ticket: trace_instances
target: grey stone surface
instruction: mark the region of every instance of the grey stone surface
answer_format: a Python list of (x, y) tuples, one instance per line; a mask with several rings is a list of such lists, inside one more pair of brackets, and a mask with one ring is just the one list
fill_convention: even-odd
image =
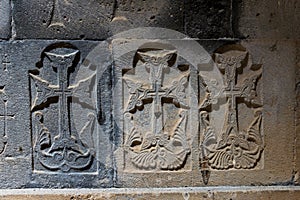
[(185, 33), (193, 38), (198, 38), (203, 39), (207, 38), (211, 39), (216, 38), (229, 38), (233, 36), (232, 27), (232, 18), (231, 1), (221, 1), (199, 0), (185, 0)]
[[(296, 156), (295, 145), (300, 146), (295, 141), (295, 91), (296, 77), (295, 70), (297, 54), (297, 47), (293, 41), (278, 41), (250, 40), (239, 43), (225, 40), (200, 40), (196, 42), (192, 40), (156, 40), (150, 39), (114, 39), (111, 44), (107, 42), (33, 40), (5, 42), (0, 43), (1, 68), (0, 101), (0, 127), (2, 131), (0, 142), (1, 188), (41, 187), (45, 188), (104, 187), (168, 187), (191, 186), (218, 185), (246, 185), (293, 184), (297, 179), (298, 165), (294, 165)], [(158, 95), (172, 85), (172, 77), (181, 83), (189, 64), (191, 72), (188, 79), (190, 85), (175, 91), (186, 92), (191, 109), (185, 128), (180, 125), (181, 116), (176, 114), (176, 110), (186, 111), (185, 105), (178, 106), (176, 102), (184, 103), (178, 96), (162, 97), (162, 113), (176, 120), (165, 121), (168, 125), (166, 132), (183, 129), (187, 132), (178, 131), (177, 136), (171, 135), (167, 140), (175, 143), (162, 143), (159, 149), (168, 148), (170, 155), (160, 154), (155, 157), (155, 168), (148, 161), (140, 165), (140, 161), (134, 161), (132, 155), (154, 147), (135, 141), (128, 143), (128, 136), (125, 130), (130, 123), (123, 118), (127, 103), (133, 93), (128, 90), (125, 82), (120, 82), (121, 78), (135, 82), (145, 82), (141, 88), (147, 87), (151, 71), (143, 71), (143, 66), (149, 62), (149, 68), (155, 70), (155, 62), (149, 61), (148, 57), (155, 57), (159, 60), (168, 57), (168, 62), (175, 64), (170, 71), (163, 71), (166, 75), (163, 87), (159, 89)], [(212, 98), (217, 92), (211, 88), (231, 80), (222, 73), (222, 55), (225, 61), (230, 57), (239, 57), (243, 71), (237, 71), (237, 84), (242, 87), (242, 83), (253, 75), (262, 71), (262, 76), (258, 78), (248, 91), (252, 96), (240, 96), (234, 104), (237, 114), (239, 129), (247, 131), (252, 128), (251, 139), (247, 139), (243, 146), (231, 146), (237, 150), (244, 149), (241, 155), (248, 155), (247, 150), (251, 151), (250, 164), (236, 165), (240, 158), (232, 155), (233, 163), (226, 166), (222, 161), (217, 165), (213, 160), (211, 154), (203, 154), (200, 144), (209, 125), (218, 133), (224, 127), (231, 127), (230, 123), (226, 124), (221, 120), (226, 119), (224, 108), (230, 100), (224, 101), (220, 97), (218, 106), (211, 110), (204, 105), (208, 90)], [(146, 98), (144, 108), (138, 107), (140, 114), (132, 114), (137, 123), (147, 123), (147, 117), (155, 116), (149, 106), (155, 103)], [(156, 129), (139, 126), (139, 130), (146, 134), (143, 140), (147, 140), (147, 134)], [(227, 143), (216, 150), (213, 146), (207, 145), (212, 151), (227, 149), (232, 143)], [(203, 124), (205, 118), (199, 119), (204, 110), (209, 114), (210, 119)], [(257, 129), (252, 126), (256, 119), (262, 119), (262, 123)], [(173, 154), (174, 149), (186, 151), (186, 156)], [(192, 47), (199, 44), (203, 46), (202, 51), (193, 55), (197, 49)], [(200, 75), (207, 86), (207, 90), (198, 83)], [(122, 71), (117, 69), (129, 69), (137, 66), (136, 72)], [(158, 160), (165, 158), (168, 165), (161, 164)], [(257, 110), (262, 112), (262, 118), (254, 114)], [(169, 164), (177, 157), (179, 164)], [(177, 64), (174, 63), (173, 53), (177, 55)], [(216, 137), (220, 141), (223, 136), (217, 133)], [(157, 91), (149, 86), (149, 93)], [(163, 50), (158, 52), (151, 50), (156, 48)], [(208, 79), (214, 74), (216, 80)], [(148, 106), (149, 113), (143, 113)], [(199, 104), (193, 100), (200, 98)], [(261, 150), (252, 152), (257, 147)], [(233, 91), (228, 90), (226, 95)]]
[[(288, 198), (297, 197), (299, 188), (285, 189), (275, 188), (277, 194), (269, 193), (275, 189), (265, 188), (262, 192), (248, 186), (247, 191), (223, 190), (226, 186), (290, 185), (299, 184), (300, 131), (299, 126), (300, 73), (299, 68), (299, 4), (297, 0), (263, 1), (234, 0), (230, 1), (186, 0), (162, 0), (144, 1), (136, 0), (90, 0), (86, 1), (66, 0), (10, 0), (0, 0), (0, 40), (0, 63), (0, 188), (101, 188), (112, 187), (152, 189), (104, 190), (94, 196), (87, 192), (73, 196), (74, 189), (66, 195), (46, 193), (48, 199), (71, 198), (76, 199), (107, 198), (139, 198), (141, 191), (145, 192), (143, 198), (188, 199), (210, 198), (215, 199), (229, 198), (244, 199), (269, 198), (275, 199), (282, 194)], [(221, 190), (211, 193), (200, 188), (186, 192), (184, 188), (221, 185)], [(22, 199), (23, 195), (2, 195), (0, 190), (0, 197)], [(36, 198), (36, 194), (30, 193), (28, 198)], [(168, 187), (184, 187), (174, 189)]]
[(106, 0), (100, 1), (90, 1), (84, 2), (80, 1), (54, 0), (42, 1), (38, 0), (22, 1), (13, 0), (14, 7), (13, 14), (16, 30), (16, 38), (21, 39), (31, 38), (52, 39), (56, 38), (61, 39), (105, 39), (114, 34), (137, 27), (153, 26), (158, 27), (163, 27), (184, 32), (184, 28), (183, 1), (172, 1), (168, 0), (160, 1), (110, 1)]
[[(193, 60), (192, 55), (196, 48), (191, 48), (191, 53), (187, 49), (193, 46), (186, 40), (163, 41), (159, 40), (125, 39), (117, 39), (112, 42), (115, 67), (116, 84), (114, 95), (114, 118), (117, 122), (114, 128), (118, 140), (114, 155), (116, 160), (117, 178), (117, 186), (122, 187), (167, 187), (191, 185), (195, 186), (206, 185), (245, 185), (294, 184), (295, 134), (294, 118), (295, 98), (295, 68), (296, 48), (293, 41), (279, 41), (250, 40), (232, 44), (225, 44), (220, 41), (197, 41), (203, 43), (213, 57), (206, 62), (198, 53), (197, 59)], [(188, 155), (185, 163), (174, 168), (173, 164), (160, 166), (159, 161), (155, 166), (156, 161), (161, 159), (163, 163), (172, 161), (172, 148), (164, 143), (157, 146), (148, 145), (147, 141), (151, 136), (152, 127), (144, 130), (139, 124), (143, 123), (144, 118), (150, 117), (147, 121), (151, 123), (151, 109), (147, 112), (147, 105), (137, 106), (136, 110), (128, 113), (127, 107), (135, 105), (134, 99), (140, 97), (137, 91), (147, 84), (149, 75), (145, 78), (147, 72), (141, 73), (143, 67), (142, 62), (151, 62), (142, 56), (149, 56), (160, 60), (159, 56), (149, 50), (153, 48), (161, 49), (166, 41), (177, 50), (178, 63), (196, 68), (207, 86), (202, 88), (191, 82), (194, 91), (199, 91), (199, 107), (200, 111), (198, 121), (200, 125), (199, 131), (195, 122), (188, 121), (194, 125), (186, 131), (188, 144), (192, 152)], [(219, 90), (214, 88), (222, 87), (222, 81), (224, 85), (235, 82), (236, 86), (230, 89)], [(210, 140), (204, 149), (198, 148), (205, 145), (205, 137), (210, 136)], [(235, 111), (231, 114), (225, 107), (230, 104)], [(209, 118), (200, 118), (200, 113), (208, 112)], [(236, 111), (236, 120), (228, 121), (227, 116), (234, 116)], [(167, 149), (165, 154), (157, 155), (155, 154), (165, 148)], [(189, 112), (189, 121), (198, 118)], [(166, 130), (172, 126), (171, 130), (176, 130), (176, 125), (168, 124)], [(231, 66), (237, 66), (234, 71), (226, 71)], [(206, 92), (210, 94), (210, 100), (206, 102)], [(233, 100), (226, 95), (233, 95), (237, 100)], [(212, 109), (206, 106), (211, 102), (216, 102), (211, 104)], [(180, 155), (180, 161), (184, 160), (185, 156)], [(218, 141), (218, 145), (214, 147), (214, 140)], [(173, 101), (167, 101), (162, 104), (163, 106)], [(180, 140), (180, 146), (184, 146), (184, 142)], [(212, 154), (206, 154), (207, 148)], [(165, 84), (165, 88), (169, 87), (166, 80)], [(167, 76), (175, 72), (169, 71)], [(168, 108), (164, 108), (164, 112), (168, 112)], [(148, 93), (153, 90), (150, 86)], [(214, 138), (209, 134), (215, 133)], [(142, 47), (148, 49), (143, 52)], [(280, 166), (274, 163), (281, 162)], [(273, 48), (275, 42), (277, 48)], [(126, 92), (126, 86), (130, 92)], [(225, 96), (221, 96), (222, 90)], [(188, 61), (186, 55), (190, 56)], [(277, 96), (279, 90), (281, 95)], [(241, 65), (236, 64), (241, 61)], [(230, 77), (235, 77), (232, 81)], [(171, 135), (169, 140), (173, 140)]]
[(8, 39), (10, 37), (11, 33), (11, 9), (10, 0), (0, 0), (0, 39)]
[(13, 15), (16, 31), (16, 38), (34, 38), (36, 39), (40, 38), (44, 39), (46, 38), (74, 39), (106, 39), (109, 35), (109, 25), (113, 12), (114, 5), (113, 1), (104, 0), (98, 1), (80, 1), (58, 0), (49, 0), (45, 1), (41, 0), (36, 0), (24, 1), (12, 0), (14, 6)]
[(184, 1), (176, 0), (154, 0), (150, 1), (132, 0), (117, 0), (114, 15), (111, 24), (111, 29), (113, 34), (130, 29), (134, 28), (143, 27), (160, 27), (178, 31), (184, 32)]
[(262, 0), (264, 1), (256, 0), (252, 1), (234, 0), (233, 3), (233, 21), (234, 27), (235, 37), (247, 38), (268, 39), (299, 39), (300, 31), (299, 20), (300, 22), (300, 4), (298, 0), (284, 0), (275, 2), (271, 0)]
[[(108, 73), (98, 73), (98, 66), (110, 66), (111, 62), (107, 42), (55, 41), (33, 41), (1, 42), (1, 54), (3, 61), (1, 67), (1, 111), (0, 116), (2, 133), (1, 138), (1, 188), (48, 187), (54, 188), (71, 187), (104, 187), (111, 186), (114, 172), (112, 165), (111, 147), (112, 143), (109, 136), (108, 111), (110, 106), (102, 106), (100, 111), (98, 107), (97, 96), (109, 97), (109, 85), (105, 82), (100, 81), (98, 86), (98, 80), (107, 80)], [(88, 57), (89, 53), (96, 48), (101, 55), (101, 60), (96, 56)], [(97, 92), (99, 86), (102, 90)], [(101, 116), (108, 118), (103, 120)]]

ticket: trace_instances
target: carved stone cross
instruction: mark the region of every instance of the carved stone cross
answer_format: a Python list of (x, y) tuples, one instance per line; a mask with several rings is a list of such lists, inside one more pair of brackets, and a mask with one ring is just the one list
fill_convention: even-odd
[[(56, 86), (49, 86), (51, 85), (46, 86), (41, 84), (37, 84), (38, 87), (43, 90), (43, 94), (38, 98), (36, 103), (46, 102), (48, 98), (54, 97), (58, 97), (59, 99), (59, 124), (59, 138), (68, 138), (69, 136), (69, 125), (68, 127), (69, 122), (67, 106), (68, 102), (67, 103), (67, 98), (73, 96), (73, 87), (69, 87), (68, 82), (67, 72), (68, 68), (72, 66), (72, 61), (77, 53), (77, 50), (76, 52), (66, 55), (61, 55), (50, 53), (46, 53), (47, 56), (51, 59), (52, 63), (54, 63), (53, 67), (57, 68), (58, 74), (57, 81), (58, 79), (58, 85)], [(31, 76), (35, 77), (38, 81), (38, 78), (33, 75)]]
[[(146, 53), (138, 52), (144, 62), (146, 67), (150, 70), (149, 80), (151, 84), (151, 89), (140, 87), (138, 89), (142, 95), (139, 97), (138, 102), (142, 103), (144, 101), (151, 100), (153, 101), (152, 112), (152, 132), (155, 134), (159, 134), (163, 132), (163, 110), (162, 103), (163, 105), (162, 98), (168, 98), (172, 100), (173, 104), (178, 104), (183, 107), (188, 107), (183, 100), (182, 94), (180, 93), (171, 94), (172, 91), (175, 90), (178, 85), (174, 84), (170, 88), (165, 88), (162, 86), (164, 71), (168, 66), (168, 62), (176, 51), (165, 51), (167, 52), (162, 51), (162, 52), (149, 53), (149, 52)], [(185, 84), (187, 80), (187, 76), (183, 76), (177, 84), (181, 84), (181, 85)], [(127, 79), (126, 81), (128, 86), (131, 87), (130, 85), (135, 84)], [(129, 110), (133, 109), (135, 107), (130, 107)]]
[(14, 119), (14, 115), (13, 114), (9, 114), (7, 110), (7, 98), (5, 94), (4, 89), (4, 87), (2, 87), (3, 89), (0, 89), (0, 109), (1, 107), (0, 114), (0, 121), (3, 121), (3, 128), (0, 133), (1, 134), (0, 139), (0, 154), (2, 154), (5, 149), (5, 148), (7, 141), (7, 120), (12, 119)]
[[(262, 114), (259, 108), (262, 106), (259, 100), (256, 89), (258, 80), (262, 72), (261, 70), (253, 70), (253, 66), (249, 56), (247, 57), (248, 52), (237, 50), (225, 52), (221, 54), (215, 53), (215, 59), (216, 63), (224, 77), (224, 86), (220, 93), (211, 97), (211, 91), (207, 90), (206, 100), (203, 101), (200, 107), (201, 141), (200, 145), (201, 151), (200, 163), (203, 182), (207, 185), (210, 174), (210, 169), (226, 170), (227, 169), (250, 169), (255, 168), (260, 158), (263, 148), (263, 141), (261, 131)], [(219, 98), (226, 98), (226, 102), (227, 110), (226, 110), (224, 123), (220, 133), (217, 133), (214, 125), (210, 121), (210, 117), (209, 113), (215, 112), (210, 106), (217, 102)], [(254, 119), (246, 129), (240, 130), (239, 126), (238, 117), (239, 103), (245, 103), (247, 107), (247, 111), (254, 110)], [(243, 65), (246, 71), (248, 70), (249, 75), (243, 77), (239, 75)]]
[[(129, 90), (129, 100), (125, 109), (124, 115), (131, 116), (131, 122), (133, 126), (129, 131), (125, 145), (132, 163), (138, 168), (144, 170), (174, 170), (183, 167), (185, 161), (190, 150), (186, 135), (186, 122), (187, 120), (186, 113), (189, 107), (186, 102), (188, 97), (187, 87), (189, 72), (179, 72), (175, 77), (168, 81), (164, 81), (166, 73), (172, 73), (178, 70), (174, 66), (174, 69), (167, 69), (172, 67), (170, 64), (173, 56), (177, 56), (176, 51), (168, 50), (153, 50), (145, 52), (138, 51), (137, 54), (140, 58), (143, 64), (138, 67), (148, 69), (150, 75), (148, 81), (143, 77), (138, 81), (127, 77), (123, 77)], [(164, 111), (170, 114), (171, 111), (163, 104), (172, 104), (177, 107), (179, 120), (174, 120), (174, 129), (170, 130), (165, 126)], [(135, 116), (137, 108), (142, 113), (147, 113), (145, 104), (150, 104), (149, 120), (149, 128), (143, 125), (138, 126)]]
[[(228, 109), (226, 120), (226, 125), (225, 138), (231, 134), (236, 135), (239, 130), (238, 126), (237, 111), (237, 99), (242, 98), (244, 102), (249, 104), (249, 105), (254, 107), (259, 105), (259, 103), (255, 102), (256, 84), (257, 80), (261, 74), (257, 74), (248, 78), (243, 81), (241, 85), (237, 86), (237, 71), (242, 65), (242, 61), (246, 58), (246, 53), (240, 53), (242, 54), (231, 56), (225, 56), (221, 54), (216, 54), (216, 60), (218, 64), (219, 69), (224, 72), (225, 78), (224, 76), (225, 82), (225, 87), (223, 93), (227, 99)], [(219, 145), (221, 146), (225, 145), (226, 141), (222, 140)]]
[(55, 170), (60, 169), (63, 171), (68, 171), (71, 169), (80, 169), (84, 168), (90, 164), (92, 160), (92, 154), (89, 148), (83, 145), (78, 137), (78, 133), (73, 133), (70, 129), (71, 120), (70, 117), (71, 115), (69, 107), (70, 102), (69, 98), (78, 98), (83, 102), (91, 105), (92, 99), (89, 94), (84, 94), (85, 91), (87, 93), (92, 77), (80, 81), (74, 85), (70, 85), (68, 75), (68, 69), (73, 65), (73, 61), (78, 52), (77, 51), (67, 54), (59, 54), (47, 52), (45, 53), (51, 62), (52, 66), (57, 69), (57, 85), (52, 85), (47, 81), (35, 75), (31, 74), (30, 75), (33, 79), (37, 88), (37, 94), (35, 98), (31, 109), (34, 110), (35, 108), (43, 103), (49, 102), (51, 105), (50, 98), (58, 98), (58, 133), (54, 138), (54, 142), (51, 144), (50, 134), (47, 128), (43, 125), (40, 112), (35, 116), (39, 118), (42, 128), (40, 136), (40, 162), (47, 168)]

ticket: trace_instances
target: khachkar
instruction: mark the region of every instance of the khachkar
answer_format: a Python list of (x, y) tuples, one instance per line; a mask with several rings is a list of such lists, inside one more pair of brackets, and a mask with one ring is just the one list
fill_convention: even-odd
[(14, 119), (14, 114), (8, 113), (8, 107), (7, 109), (8, 103), (8, 97), (5, 91), (6, 86), (5, 85), (5, 77), (3, 76), (6, 76), (8, 71), (8, 67), (10, 64), (7, 54), (4, 54), (2, 60), (2, 68), (0, 71), (0, 81), (1, 79), (0, 86), (0, 155), (4, 153), (8, 141), (7, 128), (7, 121), (13, 119)]
[[(220, 91), (216, 92), (213, 85), (222, 84), (222, 83), (216, 83), (209, 85), (202, 79), (200, 79), (200, 86), (205, 92), (205, 98), (200, 104), (199, 114), (200, 120), (200, 149), (201, 153), (200, 160), (200, 165), (204, 183), (207, 184), (211, 170), (246, 169), (254, 169), (258, 164), (261, 159), (262, 152), (264, 148), (261, 123), (262, 119), (260, 94), (258, 96), (258, 85), (262, 72), (261, 65), (253, 64), (250, 56), (246, 51), (240, 50), (227, 50), (214, 54), (214, 60), (220, 71), (223, 76), (223, 87)], [(212, 115), (218, 106), (222, 106), (222, 99), (226, 107), (224, 124), (218, 133), (212, 123)]]
[(124, 138), (125, 153), (125, 169), (136, 171), (152, 171), (179, 170), (183, 168), (188, 156), (191, 152), (190, 146), (187, 135), (187, 125), (189, 106), (189, 97), (187, 93), (189, 89), (189, 69), (180, 71), (176, 65), (177, 55), (177, 50), (152, 49), (138, 50), (136, 54), (137, 63), (132, 70), (124, 70), (123, 77), (125, 91), (124, 106), (124, 125), (126, 134)]
[(94, 138), (96, 134), (95, 121), (95, 110), (93, 93), (95, 90), (95, 72), (91, 75), (87, 77), (78, 79), (80, 75), (79, 70), (80, 53), (77, 48), (69, 44), (62, 43), (51, 45), (45, 49), (41, 56), (41, 60), (37, 66), (40, 69), (30, 72), (31, 86), (31, 94), (32, 100), (31, 104), (33, 139), (34, 161), (34, 171), (57, 172), (96, 172), (96, 168)]

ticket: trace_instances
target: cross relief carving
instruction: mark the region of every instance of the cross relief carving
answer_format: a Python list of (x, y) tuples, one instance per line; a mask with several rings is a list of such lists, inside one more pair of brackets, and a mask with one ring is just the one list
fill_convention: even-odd
[(4, 153), (8, 140), (8, 120), (13, 120), (15, 117), (15, 115), (9, 112), (8, 109), (8, 104), (9, 98), (6, 92), (5, 76), (7, 75), (8, 71), (8, 69), (11, 64), (9, 60), (9, 55), (5, 53), (2, 58), (2, 70), (0, 74), (1, 81), (0, 86), (0, 124), (1, 122), (0, 128), (1, 126), (0, 135), (0, 155)]
[[(200, 165), (204, 183), (207, 184), (210, 176), (210, 170), (244, 169), (251, 169), (257, 166), (261, 157), (262, 152), (264, 148), (263, 143), (261, 123), (262, 119), (261, 109), (262, 105), (257, 94), (257, 85), (262, 73), (261, 68), (253, 71), (250, 58), (247, 52), (231, 50), (227, 52), (215, 54), (215, 62), (223, 76), (224, 86), (220, 93), (214, 96), (210, 95), (211, 92), (206, 84), (202, 83), (207, 92), (206, 99), (199, 105), (200, 115), (200, 134), (202, 135), (200, 143), (200, 152), (201, 150)], [(213, 111), (212, 107), (219, 102), (220, 98), (226, 98), (226, 109), (224, 125), (220, 133), (216, 132), (214, 127), (211, 125), (210, 116)], [(239, 104), (245, 104), (248, 109), (248, 113), (253, 113), (253, 118), (246, 130), (242, 130), (239, 126)], [(243, 68), (248, 68), (249, 75), (241, 79), (239, 73)]]
[[(132, 125), (125, 143), (127, 151), (134, 166), (140, 169), (149, 170), (171, 170), (181, 168), (187, 157), (190, 152), (190, 147), (187, 141), (186, 132), (186, 115), (188, 108), (186, 91), (189, 75), (188, 73), (178, 73), (178, 77), (170, 83), (166, 83), (165, 78), (166, 71), (171, 67), (168, 62), (176, 55), (176, 51), (159, 50), (155, 51), (138, 52), (142, 66), (149, 72), (149, 79), (142, 79), (137, 81), (125, 76), (123, 79), (129, 91), (129, 99), (125, 106), (124, 116), (131, 119), (129, 123)], [(166, 107), (167, 104), (171, 105), (177, 115), (177, 120), (174, 125), (176, 129), (170, 130), (166, 130), (166, 120), (165, 118), (170, 111)], [(147, 115), (151, 125), (150, 127), (136, 126), (139, 119), (135, 119), (139, 113), (149, 112), (151, 110)]]
[[(92, 104), (91, 86), (94, 79), (95, 75), (90, 76), (71, 85), (69, 76), (70, 68), (74, 68), (75, 57), (78, 56), (79, 50), (75, 50), (70, 53), (61, 53), (45, 52), (45, 55), (49, 60), (53, 68), (56, 72), (57, 84), (52, 84), (41, 76), (30, 73), (31, 79), (35, 85), (31, 110), (32, 110), (36, 128), (36, 140), (35, 149), (39, 163), (48, 170), (66, 172), (73, 170), (83, 170), (90, 167), (95, 156), (93, 148), (82, 141), (87, 138), (81, 138), (80, 136), (84, 135), (84, 132), (88, 132), (95, 120), (95, 116), (91, 113), (90, 118), (86, 123), (82, 130), (76, 130), (74, 127), (74, 123), (70, 117), (72, 116), (71, 103), (74, 103), (77, 98), (79, 103), (81, 102)], [(53, 133), (45, 126), (44, 121), (54, 119), (45, 119), (44, 113), (47, 111), (43, 111), (44, 107), (49, 107), (56, 102), (57, 105), (57, 132)]]

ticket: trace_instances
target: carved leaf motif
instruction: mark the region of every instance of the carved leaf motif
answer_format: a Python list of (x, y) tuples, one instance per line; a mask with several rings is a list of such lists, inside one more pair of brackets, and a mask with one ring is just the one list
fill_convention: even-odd
[(182, 118), (175, 130), (172, 136), (165, 134), (161, 134), (157, 135), (150, 133), (145, 134), (145, 137), (143, 138), (140, 133), (133, 128), (130, 134), (126, 143), (129, 148), (128, 152), (131, 156), (131, 160), (133, 164), (142, 169), (154, 169), (173, 170), (181, 168), (187, 158), (187, 156), (190, 152), (190, 150), (184, 130), (186, 125), (185, 116), (186, 115), (182, 114)]
[(162, 148), (160, 155), (159, 160), (160, 158), (160, 164), (161, 169), (174, 170), (181, 168), (186, 158), (187, 152), (184, 150), (175, 153), (173, 152), (167, 151), (163, 149)]
[(72, 65), (72, 63), (75, 57), (79, 52), (78, 50), (75, 51), (67, 54), (63, 54), (61, 55), (56, 53), (46, 52), (45, 53), (52, 63), (54, 64), (53, 67), (59, 67), (55, 65), (57, 65), (64, 64), (69, 65), (68, 68), (71, 65)]
[(186, 102), (186, 93), (185, 89), (186, 89), (185, 85), (187, 84), (188, 80), (188, 74), (182, 76), (179, 81), (175, 81), (173, 82), (171, 87), (169, 88), (167, 92), (167, 96), (172, 97), (175, 104), (179, 104), (182, 107), (186, 109), (190, 108), (189, 107)]
[(142, 104), (142, 98), (146, 96), (146, 89), (142, 88), (142, 84), (140, 83), (136, 83), (133, 81), (129, 79), (123, 78), (125, 81), (125, 82), (129, 89), (130, 95), (130, 96), (127, 107), (125, 110), (125, 112), (129, 112), (134, 109), (135, 109), (136, 106), (141, 106)]
[(40, 134), (39, 142), (41, 149), (44, 149), (51, 146), (51, 140), (50, 133), (48, 129), (44, 127), (44, 128), (41, 129)]
[(126, 143), (127, 144), (127, 148), (133, 148), (131, 149), (135, 150), (135, 147), (141, 145), (143, 139), (141, 134), (134, 128), (133, 128), (130, 134), (129, 135), (129, 136)]
[(77, 97), (79, 101), (89, 105), (93, 107), (96, 104), (93, 102), (93, 98), (94, 99), (92, 95), (93, 93), (93, 89), (95, 84), (95, 80), (96, 74), (94, 74), (89, 77), (85, 79), (81, 80), (76, 84), (69, 87), (73, 92), (73, 97)]
[(248, 151), (244, 151), (244, 152), (239, 155), (241, 156), (236, 157), (235, 160), (235, 168), (239, 169), (240, 168), (245, 169), (249, 169), (253, 168), (256, 164), (258, 159), (259, 159), (260, 155), (260, 151), (258, 146), (252, 150)]
[(253, 142), (258, 145), (262, 147), (263, 144), (261, 132), (261, 126), (262, 116), (261, 111), (257, 111), (256, 113), (256, 117), (255, 119), (250, 126), (247, 131), (248, 141)]
[(53, 96), (55, 87), (54, 85), (49, 85), (51, 84), (47, 81), (35, 75), (31, 74), (30, 75), (33, 80), (34, 80), (37, 90), (36, 97), (35, 95), (34, 101), (31, 108), (32, 109), (37, 106), (41, 104), (46, 102), (49, 97)]
[(236, 145), (237, 145), (243, 149), (245, 150), (249, 150), (250, 146), (249, 147), (248, 141), (247, 141), (243, 138), (238, 138), (240, 139), (236, 139)]
[(156, 138), (154, 134), (150, 133), (148, 133), (144, 139), (141, 146), (141, 151), (142, 151), (149, 148), (149, 147), (154, 146), (157, 144)]
[(144, 62), (154, 64), (152, 65), (165, 64), (171, 59), (171, 57), (178, 51), (175, 50), (171, 51), (161, 52), (160, 54), (148, 52), (142, 53), (144, 52), (138, 52), (138, 53), (141, 57)]
[(218, 150), (208, 155), (210, 165), (212, 168), (224, 170), (222, 169), (228, 169), (232, 167), (233, 165), (233, 155), (226, 150), (228, 150), (230, 149), (221, 149), (223, 150)]
[(246, 78), (243, 82), (243, 87), (241, 89), (241, 97), (244, 97), (244, 101), (247, 102), (256, 107), (261, 106), (261, 105), (262, 104), (255, 100), (257, 97), (256, 88), (257, 84), (257, 80), (261, 77), (261, 73), (257, 74), (255, 74), (250, 77), (251, 78)]
[(93, 134), (95, 127), (96, 117), (94, 113), (89, 113), (88, 118), (89, 116), (89, 119), (79, 133), (80, 139), (84, 145), (85, 146), (90, 148), (94, 148), (93, 135)]
[(0, 137), (0, 154), (2, 154), (4, 152), (6, 144), (5, 139), (2, 137)]
[(132, 159), (133, 164), (137, 166), (138, 168), (147, 169), (152, 169), (156, 168), (156, 160), (157, 156), (156, 154), (152, 152), (144, 151), (145, 152), (135, 153), (133, 154)]

